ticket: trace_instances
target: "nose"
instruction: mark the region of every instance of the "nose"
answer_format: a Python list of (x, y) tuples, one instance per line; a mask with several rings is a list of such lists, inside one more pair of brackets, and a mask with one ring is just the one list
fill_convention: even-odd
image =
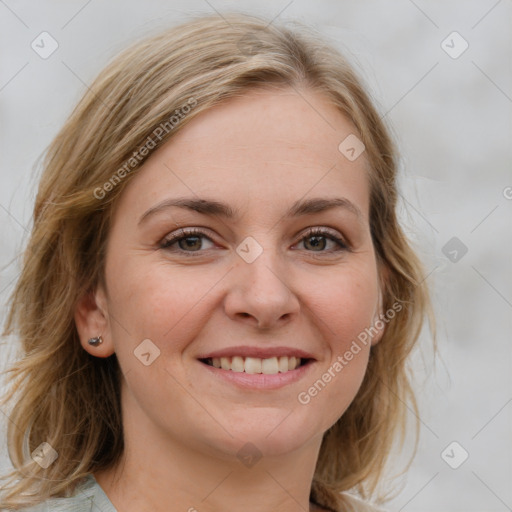
[(232, 320), (245, 322), (262, 330), (268, 330), (277, 328), (289, 323), (292, 318), (297, 315), (300, 309), (300, 303), (289, 282), (289, 275), (285, 267), (286, 263), (278, 260), (279, 256), (269, 250), (265, 250), (253, 263), (248, 263), (240, 259), (229, 274), (230, 278), (229, 288), (224, 303), (225, 312)]

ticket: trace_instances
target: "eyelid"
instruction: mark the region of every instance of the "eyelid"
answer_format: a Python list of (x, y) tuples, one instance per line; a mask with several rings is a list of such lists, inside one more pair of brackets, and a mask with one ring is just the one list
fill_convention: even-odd
[[(196, 236), (200, 238), (204, 238), (215, 244), (215, 237), (211, 237), (209, 228), (199, 227), (180, 228), (171, 234), (163, 238), (159, 243), (159, 248), (182, 254), (186, 256), (197, 256), (209, 250), (209, 249), (194, 251), (189, 251), (178, 249), (171, 249), (172, 246), (181, 240), (191, 237)], [(325, 226), (314, 226), (307, 229), (300, 234), (298, 239), (294, 244), (294, 246), (302, 242), (309, 237), (317, 236), (326, 238), (334, 242), (338, 248), (325, 251), (305, 251), (312, 254), (325, 255), (347, 251), (351, 252), (351, 246), (344, 236), (340, 236), (336, 230)]]
[[(305, 238), (314, 236), (325, 237), (334, 241), (339, 245), (339, 250), (351, 251), (351, 246), (349, 241), (343, 235), (339, 235), (337, 231), (331, 228), (324, 226), (317, 226), (306, 229), (308, 230), (302, 232), (299, 239), (297, 243), (302, 242)], [(329, 253), (336, 252), (338, 251), (319, 251), (319, 253)], [(307, 251), (313, 253), (316, 251)]]
[(172, 233), (167, 235), (158, 243), (161, 248), (167, 248), (171, 244), (176, 242), (184, 238), (195, 236), (206, 238), (213, 242), (214, 242), (213, 237), (209, 233), (209, 229), (202, 227), (192, 227), (188, 228), (187, 227), (183, 228), (180, 228)]

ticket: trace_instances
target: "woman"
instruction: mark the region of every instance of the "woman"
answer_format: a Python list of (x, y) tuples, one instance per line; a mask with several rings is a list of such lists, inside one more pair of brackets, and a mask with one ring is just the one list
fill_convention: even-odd
[(364, 502), (375, 494), (391, 445), (404, 422), (404, 400), (414, 404), (405, 361), (419, 334), (429, 300), (420, 265), (396, 219), (396, 153), (386, 129), (354, 72), (338, 52), (311, 35), (300, 34), (245, 15), (198, 18), (133, 46), (111, 63), (97, 78), (49, 149), (34, 211), (34, 223), (20, 278), (13, 295), (5, 332), (19, 335), (26, 356), (10, 370), (12, 387), (5, 400), (13, 403), (8, 434), (10, 457), (15, 468), (1, 502), (4, 509), (54, 510), (153, 511), (276, 510), (374, 510)]

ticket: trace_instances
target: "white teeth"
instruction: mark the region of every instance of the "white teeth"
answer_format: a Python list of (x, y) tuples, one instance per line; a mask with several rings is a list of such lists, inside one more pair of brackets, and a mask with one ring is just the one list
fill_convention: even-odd
[(296, 367), (296, 358), (292, 356), (292, 357), (289, 358), (288, 363), (288, 370), (294, 370)]
[(209, 363), (216, 368), (221, 368), (224, 370), (230, 370), (236, 372), (244, 372), (250, 374), (266, 374), (270, 375), (294, 370), (300, 366), (301, 359), (294, 356), (288, 357), (289, 356), (273, 357), (264, 359), (251, 357), (234, 356), (230, 357), (212, 358)]
[(279, 371), (278, 365), (278, 361), (277, 357), (267, 359), (263, 359), (261, 366), (263, 375), (264, 374), (277, 374)]
[(257, 358), (256, 358), (249, 357), (245, 358), (245, 363), (244, 365), (246, 374), (247, 373), (254, 374), (263, 372), (262, 371), (262, 360)]
[(231, 366), (231, 370), (235, 372), (244, 372), (244, 360), (242, 357), (236, 356), (232, 358)]
[(288, 357), (284, 356), (280, 357), (279, 358), (278, 366), (279, 372), (284, 372), (288, 371)]

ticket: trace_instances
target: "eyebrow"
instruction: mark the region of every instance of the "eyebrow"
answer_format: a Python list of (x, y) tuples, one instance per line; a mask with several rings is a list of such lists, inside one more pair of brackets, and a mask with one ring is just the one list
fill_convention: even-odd
[[(164, 200), (147, 210), (141, 217), (139, 221), (139, 225), (150, 217), (163, 210), (173, 207), (177, 207), (196, 212), (202, 214), (214, 216), (220, 216), (227, 219), (238, 219), (240, 215), (239, 211), (224, 203), (218, 201), (189, 197), (181, 197)], [(342, 208), (355, 215), (360, 221), (364, 218), (359, 208), (352, 202), (346, 198), (310, 198), (296, 201), (286, 213), (284, 217), (289, 218), (318, 213), (337, 208)]]

